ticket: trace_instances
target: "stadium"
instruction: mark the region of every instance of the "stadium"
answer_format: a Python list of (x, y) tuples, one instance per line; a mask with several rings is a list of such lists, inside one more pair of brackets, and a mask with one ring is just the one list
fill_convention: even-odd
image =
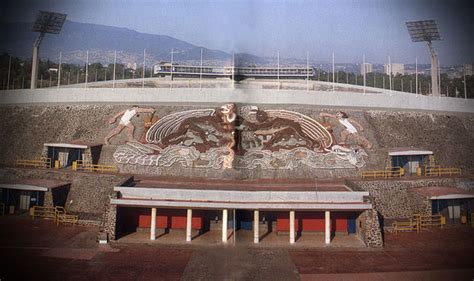
[(385, 247), (387, 239), (406, 234), (458, 232), (471, 234), (474, 223), (474, 183), (473, 178), (474, 100), (442, 96), (436, 86), (431, 87), (431, 96), (407, 92), (371, 87), (365, 85), (354, 85), (334, 82), (334, 70), (332, 82), (317, 81), (315, 67), (207, 66), (164, 62), (153, 66), (153, 76), (129, 79), (115, 79), (115, 62), (113, 80), (60, 86), (37, 88), (37, 73), (32, 75), (31, 88), (0, 91), (0, 156), (0, 221), (8, 222), (11, 217), (52, 219), (58, 230), (85, 227), (94, 232), (97, 244), (110, 246), (104, 252), (131, 247), (152, 249), (158, 245), (179, 251), (184, 247), (222, 247), (227, 245), (253, 247), (317, 249), (367, 251), (374, 255)]

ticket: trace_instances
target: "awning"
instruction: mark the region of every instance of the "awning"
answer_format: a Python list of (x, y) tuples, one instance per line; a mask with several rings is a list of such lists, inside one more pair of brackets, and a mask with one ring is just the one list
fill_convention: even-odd
[(293, 209), (302, 210), (344, 210), (348, 211), (372, 209), (372, 205), (365, 200), (370, 194), (364, 191), (360, 192), (350, 191), (331, 191), (327, 192), (313, 191), (257, 191), (223, 190), (181, 189), (167, 188), (129, 187), (119, 186), (113, 189), (119, 193), (119, 197), (111, 199), (112, 204), (127, 206), (160, 207), (189, 208), (222, 209), (256, 209), (279, 210), (289, 210)]
[(95, 143), (85, 143), (81, 141), (77, 140), (76, 141), (72, 141), (63, 143), (44, 143), (44, 146), (47, 147), (66, 148), (85, 149), (92, 147), (99, 146), (103, 144)]
[(40, 191), (45, 192), (55, 188), (56, 188), (71, 184), (69, 182), (65, 182), (57, 180), (37, 179), (19, 179), (21, 180), (16, 180), (4, 183), (0, 183), (0, 188), (1, 188), (30, 191)]
[(457, 199), (474, 198), (474, 192), (469, 191), (453, 187), (424, 187), (420, 188), (416, 188), (412, 190), (418, 194), (433, 200)]
[(389, 151), (389, 156), (401, 156), (420, 155), (432, 155), (433, 153), (433, 151), (423, 149), (411, 148), (394, 148)]

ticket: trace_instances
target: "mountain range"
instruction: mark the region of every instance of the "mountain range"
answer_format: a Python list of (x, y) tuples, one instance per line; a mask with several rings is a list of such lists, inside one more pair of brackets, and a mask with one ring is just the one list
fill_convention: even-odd
[[(117, 62), (142, 64), (143, 60), (143, 53), (146, 48), (147, 64), (171, 60), (171, 52), (173, 48), (173, 56), (175, 61), (200, 61), (201, 47), (169, 36), (141, 33), (130, 29), (92, 24), (66, 21), (60, 33), (56, 35), (47, 33), (40, 47), (40, 58), (56, 61), (60, 58), (58, 53), (62, 52), (62, 61), (70, 63), (86, 63), (86, 49), (89, 53), (89, 62), (112, 63), (114, 58), (114, 50), (117, 50)], [(16, 23), (0, 22), (0, 36), (4, 39), (0, 44), (0, 52), (7, 52), (23, 58), (31, 57), (33, 44), (39, 34), (31, 31), (32, 23)], [(203, 48), (203, 59), (207, 61), (228, 61), (232, 60), (232, 55), (222, 51)], [(254, 60), (259, 57), (240, 55), (244, 61), (249, 56)]]

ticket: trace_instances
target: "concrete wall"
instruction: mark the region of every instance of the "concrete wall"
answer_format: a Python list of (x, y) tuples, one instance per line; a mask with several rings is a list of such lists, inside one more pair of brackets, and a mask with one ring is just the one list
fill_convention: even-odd
[(467, 100), (458, 98), (440, 97), (431, 97), (393, 91), (382, 90), (376, 89), (382, 93), (369, 93), (365, 94), (353, 92), (284, 90), (277, 91), (273, 90), (248, 88), (244, 89), (222, 88), (187, 89), (183, 88), (119, 88), (115, 89), (107, 88), (49, 88), (51, 89), (20, 90), (0, 91), (0, 104), (59, 103), (181, 103), (225, 103), (230, 102), (260, 104), (292, 104), (345, 107), (380, 108), (402, 110), (423, 110), (474, 113), (474, 99)]

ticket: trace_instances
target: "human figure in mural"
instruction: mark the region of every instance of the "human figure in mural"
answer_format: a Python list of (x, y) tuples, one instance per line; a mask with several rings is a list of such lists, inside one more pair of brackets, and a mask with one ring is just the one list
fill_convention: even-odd
[(327, 113), (320, 113), (320, 117), (327, 117), (336, 119), (345, 129), (340, 133), (340, 140), (339, 144), (345, 146), (343, 145), (347, 145), (347, 138), (352, 137), (356, 143), (358, 145), (364, 148), (371, 149), (374, 145), (364, 137), (365, 136), (360, 135), (357, 129), (353, 124), (360, 128), (361, 133), (364, 129), (360, 123), (355, 120), (348, 117), (347, 113), (340, 111), (335, 114), (335, 115)]
[(120, 119), (119, 124), (114, 129), (110, 131), (108, 135), (105, 137), (104, 142), (105, 145), (110, 145), (109, 140), (113, 137), (117, 135), (127, 126), (128, 132), (127, 130), (128, 136), (128, 141), (135, 141), (134, 136), (134, 132), (135, 128), (133, 124), (131, 123), (131, 119), (138, 113), (154, 113), (156, 109), (150, 108), (141, 108), (135, 105), (130, 108), (126, 110), (122, 111), (118, 113), (114, 116), (109, 119), (109, 123), (112, 124), (116, 122), (118, 117), (122, 116)]

